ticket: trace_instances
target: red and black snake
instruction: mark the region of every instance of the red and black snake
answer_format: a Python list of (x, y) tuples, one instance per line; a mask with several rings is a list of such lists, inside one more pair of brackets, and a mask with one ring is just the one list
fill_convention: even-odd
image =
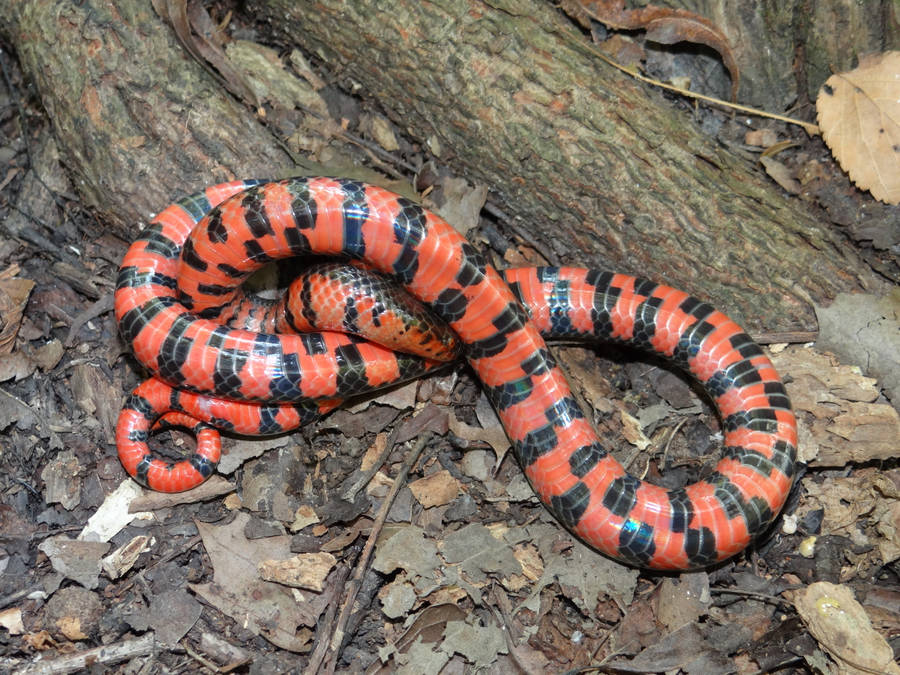
[[(563, 525), (596, 549), (630, 564), (659, 569), (688, 569), (706, 566), (740, 552), (777, 517), (792, 485), (796, 449), (796, 425), (785, 388), (764, 352), (728, 317), (682, 291), (626, 275), (578, 268), (528, 268), (507, 270), (502, 277), (473, 246), (444, 221), (413, 202), (381, 188), (345, 179), (299, 178), (277, 182), (239, 181), (218, 185), (168, 206), (126, 253), (118, 278), (115, 303), (120, 329), (140, 362), (155, 374), (128, 397), (117, 426), (117, 444), (124, 467), (142, 484), (161, 491), (181, 491), (209, 477), (218, 459), (218, 429), (261, 435), (291, 430), (338, 405), (341, 399), (423, 372), (432, 364), (341, 333), (279, 334), (227, 327), (213, 319), (231, 313), (237, 287), (255, 270), (274, 259), (311, 254), (359, 259), (402, 285), (451, 328), (498, 413), (525, 474), (541, 500)], [(687, 487), (668, 491), (633, 477), (603, 448), (542, 339), (582, 336), (618, 341), (660, 354), (692, 374), (716, 403), (724, 431), (724, 456), (708, 477)], [(159, 421), (190, 426), (199, 436), (195, 455), (175, 465), (150, 453), (146, 438)]]

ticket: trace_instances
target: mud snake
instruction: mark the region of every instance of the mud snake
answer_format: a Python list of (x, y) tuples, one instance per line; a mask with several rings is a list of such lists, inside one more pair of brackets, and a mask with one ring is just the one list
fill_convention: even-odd
[[(140, 362), (155, 374), (128, 397), (117, 426), (117, 444), (122, 464), (140, 483), (160, 491), (181, 491), (202, 482), (216, 468), (219, 429), (261, 435), (291, 430), (332, 409), (348, 396), (423, 372), (429, 362), (394, 352), (356, 337), (330, 332), (305, 335), (263, 333), (228, 327), (215, 321), (249, 273), (274, 259), (311, 254), (359, 259), (397, 281), (451, 327), (500, 418), (524, 472), (542, 502), (566, 528), (603, 553), (638, 566), (661, 569), (688, 569), (706, 566), (740, 552), (774, 520), (786, 500), (794, 475), (796, 424), (784, 386), (763, 351), (728, 317), (681, 291), (631, 276), (578, 268), (528, 268), (507, 270), (502, 277), (453, 227), (415, 203), (383, 189), (346, 179), (296, 178), (278, 182), (238, 181), (215, 186), (172, 204), (156, 217), (125, 255), (118, 277), (115, 304), (120, 330)], [(623, 342), (661, 355), (693, 375), (717, 405), (724, 433), (723, 458), (703, 481), (668, 491), (628, 475), (597, 438), (542, 338), (585, 336)], [(175, 465), (150, 453), (146, 439), (159, 418), (193, 428), (199, 437), (195, 454)]]

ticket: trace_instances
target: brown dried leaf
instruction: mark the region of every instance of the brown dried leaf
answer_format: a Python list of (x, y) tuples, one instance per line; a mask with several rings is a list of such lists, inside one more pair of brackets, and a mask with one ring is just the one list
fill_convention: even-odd
[[(879, 470), (867, 468), (847, 477), (832, 477), (823, 483), (808, 483), (806, 496), (797, 510), (797, 515), (801, 517), (815, 509), (824, 509), (824, 515), (821, 528), (821, 534), (846, 536), (858, 546), (868, 551), (866, 555), (874, 559), (871, 564), (889, 564), (900, 557), (900, 491), (894, 481), (900, 480), (900, 471), (894, 470), (884, 473)], [(861, 529), (857, 524), (863, 519), (872, 526)]]
[(671, 632), (687, 624), (695, 624), (702, 617), (707, 615), (710, 603), (709, 576), (705, 571), (682, 574), (677, 581), (672, 578), (663, 579), (659, 589), (658, 602), (658, 620), (668, 627)]
[(876, 380), (862, 376), (857, 367), (840, 364), (834, 356), (809, 348), (796, 347), (773, 355), (773, 362), (778, 371), (790, 375), (787, 389), (800, 420), (800, 459), (812, 466), (845, 466), (856, 463), (886, 460), (896, 455), (897, 438), (900, 434), (900, 418), (892, 406), (877, 401), (879, 392)]
[(867, 190), (878, 200), (891, 204), (900, 204), (900, 50), (862, 58), (858, 67), (851, 71), (832, 75), (820, 90), (816, 103), (819, 124), (824, 139), (842, 167), (860, 189)]
[(499, 423), (482, 429), (459, 420), (454, 416), (449, 416), (449, 429), (457, 438), (474, 443), (485, 443), (491, 446), (497, 459), (496, 464), (498, 467), (510, 447), (508, 438), (503, 428)]
[(456, 498), (460, 489), (459, 481), (446, 470), (441, 470), (429, 476), (416, 480), (409, 484), (409, 488), (416, 500), (423, 506), (427, 508), (446, 504)]
[(728, 40), (719, 28), (706, 18), (686, 10), (660, 7), (652, 5), (630, 10), (625, 9), (623, 0), (579, 0), (574, 3), (563, 3), (563, 10), (578, 19), (581, 12), (615, 30), (646, 30), (646, 39), (661, 44), (672, 45), (681, 42), (687, 42), (706, 45), (719, 53), (730, 75), (732, 82), (731, 98), (735, 101), (740, 79), (740, 73)]
[(191, 584), (190, 588), (207, 602), (240, 623), (244, 629), (263, 637), (280, 648), (299, 653), (310, 651), (313, 634), (306, 626), (313, 627), (330, 602), (335, 602), (335, 595), (342, 589), (329, 587), (322, 594), (304, 593), (304, 602), (297, 602), (296, 591), (277, 584), (259, 579), (258, 564), (265, 560), (291, 558), (290, 537), (283, 535), (250, 540), (244, 534), (250, 515), (239, 511), (231, 523), (219, 526), (197, 522), (197, 526), (214, 570), (213, 583)]
[(619, 411), (623, 437), (631, 444), (640, 450), (646, 450), (652, 443), (650, 439), (644, 434), (640, 420), (628, 413), (623, 404), (621, 408), (618, 404)]
[[(646, 53), (643, 47), (639, 43), (632, 39), (621, 34), (616, 34), (611, 36), (602, 43), (597, 45), (598, 49), (607, 55), (617, 63), (632, 71), (637, 71), (646, 58)], [(524, 263), (510, 263), (516, 266), (524, 266)]]
[(13, 351), (15, 340), (29, 295), (35, 284), (32, 280), (13, 277), (18, 271), (18, 267), (6, 269), (0, 276), (0, 354), (9, 354)]
[(794, 598), (795, 607), (813, 636), (837, 663), (839, 672), (850, 674), (879, 673), (900, 675), (900, 667), (894, 662), (891, 648), (885, 639), (874, 630), (865, 611), (848, 587), (824, 582), (815, 582), (805, 589), (797, 592)]
[(101, 570), (101, 558), (108, 552), (109, 544), (102, 542), (88, 542), (69, 539), (68, 535), (58, 535), (47, 539), (37, 547), (50, 559), (53, 570), (78, 583), (86, 589), (96, 588)]
[(20, 350), (10, 354), (4, 354), (0, 353), (0, 382), (10, 380), (19, 381), (28, 377), (36, 370), (36, 362)]
[(777, 142), (777, 135), (774, 130), (766, 128), (761, 129), (756, 129), (748, 131), (745, 135), (744, 140), (745, 143), (753, 146), (767, 148), (773, 145)]
[(768, 175), (786, 191), (793, 194), (798, 194), (801, 190), (801, 186), (799, 182), (795, 177), (793, 171), (780, 161), (768, 156), (760, 156), (760, 162)]
[(22, 619), (22, 610), (18, 607), (12, 607), (0, 612), (0, 627), (4, 628), (11, 635), (20, 635), (26, 631)]
[(320, 592), (324, 589), (326, 578), (336, 564), (336, 558), (328, 552), (300, 553), (288, 559), (265, 560), (258, 562), (258, 570), (262, 579), (291, 587), (300, 588)]

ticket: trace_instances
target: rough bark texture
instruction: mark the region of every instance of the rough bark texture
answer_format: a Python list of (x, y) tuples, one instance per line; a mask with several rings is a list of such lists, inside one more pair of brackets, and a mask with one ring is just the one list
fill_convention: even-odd
[(134, 224), (165, 206), (176, 195), (187, 193), (213, 183), (251, 175), (265, 176), (293, 163), (248, 109), (229, 96), (202, 67), (185, 54), (170, 29), (154, 12), (149, 0), (73, 3), (67, 0), (16, 2), (0, 2), (0, 12), (12, 20), (10, 38), (15, 44), (24, 70), (36, 85), (54, 128), (62, 157), (85, 204), (121, 230), (127, 238), (133, 237)]
[(276, 32), (315, 53), (380, 102), (398, 122), (465, 173), (495, 189), (505, 208), (532, 229), (559, 259), (572, 263), (602, 265), (657, 277), (711, 298), (744, 320), (750, 328), (789, 329), (815, 326), (808, 297), (823, 300), (842, 290), (878, 284), (871, 273), (853, 254), (840, 254), (842, 242), (737, 155), (699, 132), (684, 113), (675, 112), (659, 95), (605, 66), (585, 49), (584, 38), (547, 2), (532, 0), (447, 0), (438, 3), (404, 0), (392, 3), (389, 13), (375, 0), (299, 2), (288, 0), (253, 0), (249, 7)]
[[(752, 330), (810, 329), (816, 324), (809, 299), (825, 300), (840, 291), (879, 286), (878, 280), (839, 237), (814, 222), (796, 199), (786, 199), (744, 159), (699, 132), (683, 112), (676, 112), (660, 95), (603, 66), (585, 47), (585, 37), (543, 0), (446, 0), (440, 3), (400, 0), (385, 12), (383, 4), (369, 0), (305, 2), (258, 0), (249, 7), (284, 39), (324, 58), (324, 68), (378, 100), (403, 128), (471, 180), (486, 184), (512, 217), (512, 225), (544, 244), (549, 258), (575, 264), (601, 266), (647, 275), (713, 300)], [(61, 154), (87, 204), (118, 228), (128, 228), (178, 195), (230, 177), (283, 175), (292, 163), (271, 132), (188, 57), (146, 0), (38, 0), (6, 3), (7, 30), (54, 123)]]

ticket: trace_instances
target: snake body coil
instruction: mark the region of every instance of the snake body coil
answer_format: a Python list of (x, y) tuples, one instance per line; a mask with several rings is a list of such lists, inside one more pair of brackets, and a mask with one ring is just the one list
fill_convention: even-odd
[[(687, 569), (705, 566), (738, 553), (775, 518), (786, 500), (793, 478), (797, 428), (784, 387), (763, 351), (728, 317), (683, 292), (634, 277), (578, 268), (522, 268), (499, 273), (447, 223), (418, 205), (383, 189), (349, 180), (306, 178), (269, 183), (235, 182), (215, 186), (167, 207), (131, 247), (122, 263), (116, 290), (116, 313), (122, 333), (139, 360), (156, 375), (131, 393), (116, 428), (119, 454), (128, 472), (150, 488), (177, 492), (202, 482), (213, 470), (218, 457), (218, 436), (209, 427), (259, 435), (291, 430), (336, 406), (343, 398), (423, 373), (433, 363), (333, 331), (306, 335), (263, 333), (228, 327), (212, 320), (233, 304), (235, 288), (258, 267), (278, 258), (309, 254), (350, 256), (392, 277), (451, 327), (500, 417), (526, 475), (541, 500), (568, 529), (600, 551), (631, 564), (660, 569)], [(668, 491), (629, 476), (599, 441), (541, 337), (589, 337), (623, 342), (662, 355), (692, 374), (711, 396), (720, 414), (725, 436), (723, 457), (706, 480)], [(146, 438), (157, 420), (194, 425), (199, 445), (192, 458), (174, 465), (150, 454)]]

